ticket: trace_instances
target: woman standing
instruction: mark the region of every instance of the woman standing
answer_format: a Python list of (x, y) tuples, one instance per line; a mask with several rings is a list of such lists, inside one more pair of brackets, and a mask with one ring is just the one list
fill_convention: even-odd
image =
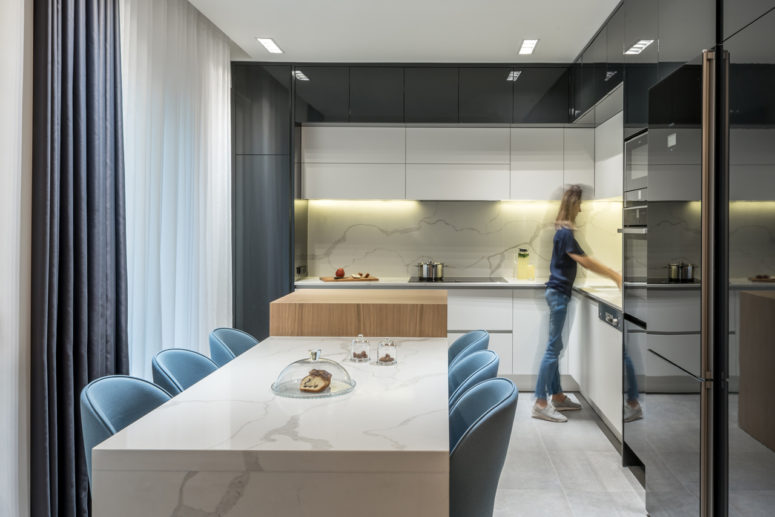
[[(532, 417), (555, 422), (566, 422), (567, 418), (560, 411), (581, 410), (581, 405), (573, 401), (563, 393), (560, 382), (560, 376), (558, 367), (559, 357), (563, 347), (562, 334), (578, 263), (589, 270), (609, 277), (621, 288), (622, 278), (620, 274), (585, 254), (573, 236), (576, 217), (581, 211), (582, 188), (574, 185), (565, 191), (555, 223), (556, 231), (553, 241), (553, 250), (550, 265), (550, 277), (546, 285), (545, 297), (550, 310), (548, 343), (539, 370), (535, 391), (536, 401), (532, 411)], [(547, 398), (551, 394), (551, 405)]]

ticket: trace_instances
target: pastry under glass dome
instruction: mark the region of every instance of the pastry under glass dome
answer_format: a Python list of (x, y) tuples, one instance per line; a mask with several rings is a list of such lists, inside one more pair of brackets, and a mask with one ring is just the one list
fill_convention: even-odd
[[(310, 357), (293, 362), (281, 371), (277, 379), (271, 386), (273, 392), (279, 396), (294, 398), (318, 398), (331, 397), (346, 394), (353, 390), (356, 384), (345, 368), (335, 361), (321, 357), (321, 349), (310, 351)], [(330, 383), (325, 389), (319, 392), (302, 391), (300, 387), (302, 380), (311, 374), (313, 370), (322, 370), (331, 374)]]

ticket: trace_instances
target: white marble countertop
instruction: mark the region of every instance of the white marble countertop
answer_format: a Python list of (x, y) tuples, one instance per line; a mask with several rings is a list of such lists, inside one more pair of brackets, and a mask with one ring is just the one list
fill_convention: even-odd
[[(94, 517), (228, 515), (234, 517), (272, 516), (295, 517), (339, 517), (343, 515), (370, 515), (374, 517), (445, 517), (449, 515), (449, 438), (448, 421), (447, 338), (398, 338), (398, 365), (386, 366), (348, 361), (350, 338), (271, 337), (254, 347), (93, 449), (92, 507)], [(322, 348), (323, 356), (341, 363), (357, 383), (352, 393), (330, 398), (300, 399), (277, 397), (270, 386), (289, 363), (308, 357), (311, 349)]]
[[(442, 338), (397, 338), (399, 362), (394, 367), (346, 361), (351, 340), (344, 338), (270, 337), (95, 448), (95, 466), (103, 469), (102, 452), (136, 450), (217, 451), (434, 451), (448, 453), (447, 339)], [(320, 347), (324, 357), (340, 362), (358, 384), (351, 393), (339, 397), (308, 399), (292, 399), (275, 396), (270, 387), (280, 372), (291, 362), (310, 356), (308, 351)]]
[(317, 277), (307, 277), (294, 282), (297, 288), (381, 288), (416, 288), (420, 289), (437, 288), (441, 289), (458, 288), (531, 288), (543, 288), (547, 279), (525, 280), (507, 279), (503, 282), (409, 282), (410, 277), (382, 277), (377, 281), (333, 282), (324, 282)]

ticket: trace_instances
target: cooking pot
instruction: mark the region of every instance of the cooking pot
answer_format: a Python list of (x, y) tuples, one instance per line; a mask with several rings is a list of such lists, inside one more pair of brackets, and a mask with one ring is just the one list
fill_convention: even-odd
[(443, 280), (443, 269), (444, 267), (443, 263), (435, 262), (431, 259), (426, 260), (428, 261), (423, 261), (417, 264), (419, 279), (425, 281)]
[(680, 263), (671, 263), (666, 266), (668, 270), (668, 280), (671, 282), (675, 282), (680, 283), (685, 282), (690, 283), (694, 281), (694, 273), (695, 265), (682, 262)]

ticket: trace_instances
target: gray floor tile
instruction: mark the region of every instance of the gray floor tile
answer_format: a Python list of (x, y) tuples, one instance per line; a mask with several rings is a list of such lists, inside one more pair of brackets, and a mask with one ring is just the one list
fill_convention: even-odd
[(515, 451), (508, 454), (500, 478), (499, 489), (538, 489), (561, 488), (557, 473), (549, 458), (539, 443), (537, 451)]
[(492, 517), (544, 517), (548, 515), (555, 517), (572, 516), (571, 508), (563, 492), (559, 487), (554, 489), (509, 489), (499, 490), (496, 496), (495, 507)]
[(731, 491), (729, 500), (730, 504), (729, 515), (733, 517), (771, 517), (775, 511), (775, 491)]
[(608, 491), (632, 491), (629, 481), (625, 478), (621, 464), (621, 458), (614, 450), (606, 452), (570, 451), (549, 452), (549, 456), (558, 474), (561, 483), (566, 492), (577, 491), (589, 492)]

